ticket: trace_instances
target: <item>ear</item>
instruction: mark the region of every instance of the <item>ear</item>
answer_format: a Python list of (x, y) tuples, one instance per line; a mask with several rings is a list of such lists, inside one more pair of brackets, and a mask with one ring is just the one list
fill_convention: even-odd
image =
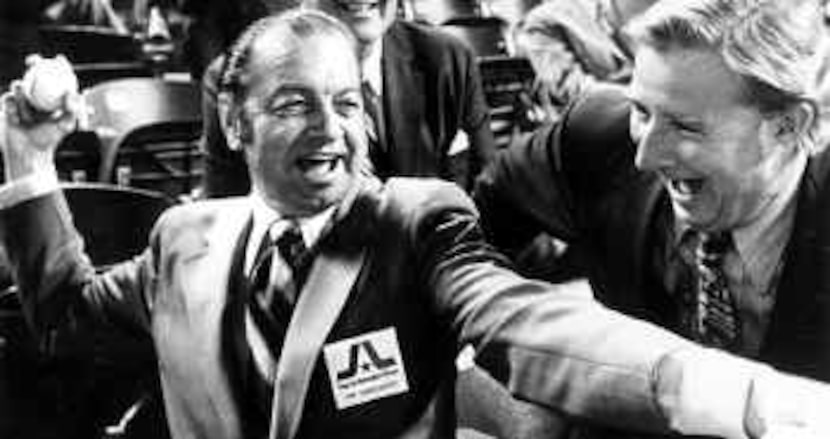
[(814, 107), (806, 103), (801, 103), (777, 116), (775, 122), (775, 135), (779, 142), (789, 145), (799, 141), (809, 135), (814, 123), (816, 116), (816, 111)]
[(229, 150), (236, 151), (242, 150), (243, 145), (251, 141), (251, 131), (249, 123), (245, 117), (240, 107), (235, 104), (234, 100), (230, 93), (220, 93), (217, 97), (217, 108), (220, 124), (225, 136)]

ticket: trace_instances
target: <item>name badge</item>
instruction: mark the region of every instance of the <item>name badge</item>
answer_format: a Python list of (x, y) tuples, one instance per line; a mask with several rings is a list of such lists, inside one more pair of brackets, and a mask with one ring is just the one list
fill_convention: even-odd
[(340, 410), (390, 396), (407, 392), (409, 388), (395, 328), (390, 327), (325, 345), (323, 350), (336, 407)]

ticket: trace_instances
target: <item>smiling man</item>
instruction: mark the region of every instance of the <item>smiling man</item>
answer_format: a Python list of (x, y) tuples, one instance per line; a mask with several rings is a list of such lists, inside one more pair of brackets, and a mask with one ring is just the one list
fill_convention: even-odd
[(830, 156), (814, 144), (817, 121), (815, 54), (824, 30), (816, 1), (783, 2), (762, 0), (663, 0), (628, 28), (635, 44), (635, 67), (627, 94), (611, 91), (589, 95), (570, 110), (561, 124), (540, 129), (533, 138), (501, 155), (481, 180), (476, 193), (486, 232), (498, 246), (515, 255), (540, 230), (562, 239), (582, 270), (575, 274), (589, 277), (600, 300), (619, 310), (648, 319), (702, 343), (761, 360), (784, 370), (830, 381), (830, 283), (824, 274), (830, 269)]
[[(788, 426), (819, 435), (830, 428), (821, 424), (830, 396), (828, 386), (786, 376), (760, 365), (695, 345), (664, 330), (608, 310), (589, 298), (585, 283), (556, 286), (519, 277), (506, 267), (506, 261), (484, 241), (473, 204), (457, 186), (442, 181), (398, 178), (382, 183), (367, 173), (358, 61), (351, 34), (340, 22), (320, 12), (301, 10), (257, 21), (235, 43), (221, 78), (220, 117), (230, 146), (243, 152), (254, 185), (249, 196), (190, 203), (172, 208), (158, 220), (145, 252), (100, 274), (91, 267), (57, 181), (52, 155), (61, 137), (75, 125), (77, 95), (70, 90), (55, 113), (37, 114), (20, 82), (1, 98), (0, 143), (9, 181), (0, 188), (0, 234), (13, 262), (22, 304), (46, 354), (61, 353), (94, 339), (85, 331), (106, 329), (115, 337), (126, 333), (121, 350), (148, 342), (157, 356), (168, 423), (173, 439), (414, 438), (455, 438), (454, 402), (455, 354), (463, 344), (474, 344), (488, 370), (521, 398), (596, 421), (635, 430), (713, 435), (739, 439), (759, 437), (773, 427)], [(725, 379), (713, 378), (712, 371), (727, 372)]]
[[(321, 10), (335, 16), (348, 25), (358, 40), (364, 96), (367, 107), (374, 101), (375, 108), (369, 111), (370, 155), (376, 174), (382, 178), (393, 176), (428, 176), (453, 180), (467, 188), (471, 187), (472, 180), (495, 153), (494, 139), (489, 127), (490, 118), (475, 57), (471, 50), (460, 41), (434, 27), (397, 19), (399, 0), (302, 0), (303, 5)], [(459, 137), (466, 139), (460, 143), (467, 146), (464, 173), (455, 171), (451, 152)]]
[[(375, 174), (383, 179), (394, 176), (437, 177), (454, 181), (469, 189), (474, 178), (495, 152), (495, 143), (489, 126), (490, 118), (475, 57), (471, 50), (460, 41), (434, 27), (397, 19), (398, 0), (302, 0), (302, 6), (323, 11), (337, 17), (349, 27), (357, 39), (360, 60), (362, 93), (366, 104), (365, 113), (371, 160)], [(204, 104), (205, 126), (202, 147), (207, 155), (203, 189), (208, 197), (246, 194), (250, 185), (244, 162), (238, 152), (228, 149), (218, 124), (215, 107), (218, 77), (222, 62), (217, 59), (207, 71), (204, 78)]]

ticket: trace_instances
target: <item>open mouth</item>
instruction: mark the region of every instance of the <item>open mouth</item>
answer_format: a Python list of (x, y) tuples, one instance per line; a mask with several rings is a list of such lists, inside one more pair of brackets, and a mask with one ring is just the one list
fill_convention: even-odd
[(298, 158), (296, 162), (299, 169), (306, 177), (317, 180), (326, 179), (334, 173), (341, 165), (345, 163), (345, 157), (339, 154), (319, 153)]
[(353, 1), (345, 0), (338, 0), (334, 2), (340, 10), (353, 14), (365, 14), (379, 8), (380, 4), (380, 1), (364, 0)]
[(672, 192), (683, 197), (688, 197), (696, 195), (703, 189), (704, 179), (700, 178), (691, 178), (687, 179), (669, 179), (668, 184)]

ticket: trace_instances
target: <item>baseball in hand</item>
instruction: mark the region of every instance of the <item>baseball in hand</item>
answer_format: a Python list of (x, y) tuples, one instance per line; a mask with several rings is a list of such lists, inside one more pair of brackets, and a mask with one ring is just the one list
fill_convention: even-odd
[(77, 93), (79, 86), (78, 80), (69, 61), (63, 55), (59, 55), (54, 58), (44, 58), (37, 56), (33, 57), (29, 68), (22, 80), (23, 92), (30, 104), (39, 111), (46, 113), (52, 113), (63, 108), (65, 96), (71, 93)]

